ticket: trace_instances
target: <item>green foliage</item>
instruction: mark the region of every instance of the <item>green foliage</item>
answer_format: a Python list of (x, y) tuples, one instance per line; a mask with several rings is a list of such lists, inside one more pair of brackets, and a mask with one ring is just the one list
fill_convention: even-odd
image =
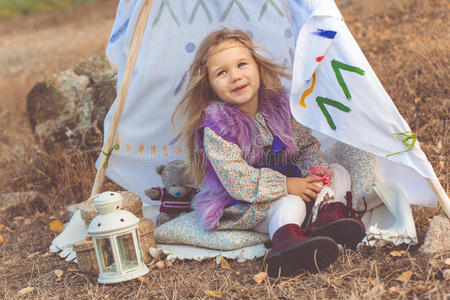
[(0, 21), (11, 18), (18, 17), (35, 13), (39, 13), (59, 9), (65, 9), (72, 6), (76, 5), (80, 5), (89, 2), (94, 2), (98, 0), (0, 0)]

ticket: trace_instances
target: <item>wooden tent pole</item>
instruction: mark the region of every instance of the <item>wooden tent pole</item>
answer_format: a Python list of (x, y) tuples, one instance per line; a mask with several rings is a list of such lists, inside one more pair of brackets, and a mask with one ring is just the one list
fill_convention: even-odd
[(438, 199), (447, 217), (450, 218), (450, 201), (448, 196), (446, 193), (438, 180), (432, 180), (427, 178), (427, 181)]
[[(116, 105), (113, 113), (107, 136), (104, 142), (103, 151), (107, 152), (112, 148), (116, 132), (122, 111), (127, 98), (128, 92), (131, 82), (131, 77), (135, 67), (136, 62), (147, 23), (152, 4), (152, 0), (146, 0), (143, 4), (138, 18), (136, 27), (134, 32), (129, 55), (126, 66)], [(93, 187), (91, 193), (91, 197), (99, 192), (104, 180), (105, 172), (104, 164), (108, 157), (102, 153), (101, 154), (100, 160)]]

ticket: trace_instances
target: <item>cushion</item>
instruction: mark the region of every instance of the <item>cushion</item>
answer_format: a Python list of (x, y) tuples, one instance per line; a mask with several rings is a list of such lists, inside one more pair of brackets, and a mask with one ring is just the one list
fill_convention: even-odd
[(155, 238), (158, 244), (181, 244), (219, 250), (235, 250), (264, 243), (269, 241), (269, 235), (246, 230), (222, 230), (210, 231), (203, 229), (197, 217), (195, 212), (190, 212), (182, 215), (172, 220), (157, 227), (154, 231)]
[(375, 179), (375, 171), (376, 157), (372, 154), (346, 144), (337, 141), (334, 145), (323, 151), (324, 158), (329, 162), (340, 164), (345, 167), (351, 176), (352, 184), (351, 190), (353, 197), (353, 206), (359, 210), (364, 208), (364, 204), (361, 200), (365, 190), (369, 186), (371, 186)]

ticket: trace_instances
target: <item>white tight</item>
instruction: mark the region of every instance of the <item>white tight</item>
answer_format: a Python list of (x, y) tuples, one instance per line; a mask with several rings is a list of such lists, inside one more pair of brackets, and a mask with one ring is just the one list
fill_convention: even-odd
[[(292, 223), (301, 226), (306, 216), (306, 206), (303, 200), (298, 195), (287, 195), (271, 203), (267, 216), (257, 225), (252, 229), (255, 231), (265, 233), (269, 233), (271, 240), (276, 230), (285, 225)], [(333, 183), (330, 187), (336, 195), (334, 199), (331, 199), (327, 202), (341, 202), (346, 203), (344, 196), (351, 188), (350, 176), (347, 171), (343, 166), (336, 164), (331, 164), (330, 167), (334, 173), (331, 180)]]
[(302, 224), (306, 216), (306, 206), (303, 200), (299, 196), (295, 195), (288, 195), (272, 202), (269, 209), (267, 216), (263, 220), (263, 221), (254, 227), (253, 230), (264, 233), (269, 233), (271, 240), (276, 230), (285, 225), (292, 223), (300, 225)]

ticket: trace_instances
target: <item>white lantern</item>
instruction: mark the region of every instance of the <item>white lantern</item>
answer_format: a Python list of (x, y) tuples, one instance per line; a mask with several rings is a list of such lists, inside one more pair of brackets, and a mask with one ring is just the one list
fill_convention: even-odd
[(95, 251), (100, 273), (98, 279), (98, 283), (115, 283), (132, 279), (148, 274), (149, 270), (144, 263), (137, 230), (139, 219), (129, 211), (121, 210), (123, 197), (118, 193), (114, 192), (104, 192), (95, 197), (93, 204), (99, 213), (91, 222), (87, 230), (94, 240)]

